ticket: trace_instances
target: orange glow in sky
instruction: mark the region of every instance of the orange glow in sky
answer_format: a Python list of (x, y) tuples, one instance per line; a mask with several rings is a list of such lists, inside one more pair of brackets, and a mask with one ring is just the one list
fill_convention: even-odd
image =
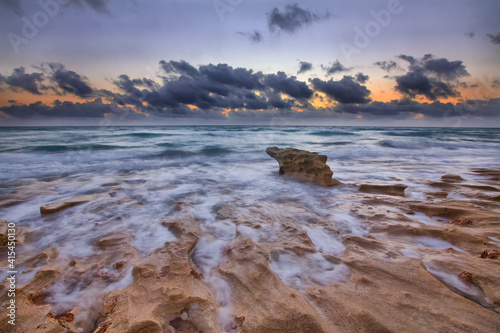
[(48, 105), (52, 105), (55, 100), (65, 101), (69, 101), (75, 103), (79, 102), (82, 103), (88, 100), (77, 97), (73, 95), (58, 95), (54, 94), (48, 95), (35, 95), (25, 92), (14, 92), (5, 90), (2, 92), (0, 92), (0, 106), (5, 106), (13, 104), (8, 102), (13, 99), (18, 104), (31, 104), (40, 101), (44, 104)]

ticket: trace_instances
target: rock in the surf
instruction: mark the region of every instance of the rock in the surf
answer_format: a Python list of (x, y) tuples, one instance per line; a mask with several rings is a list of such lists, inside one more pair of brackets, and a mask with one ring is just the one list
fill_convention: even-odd
[(281, 175), (292, 176), (306, 179), (320, 185), (324, 185), (328, 186), (337, 185), (339, 182), (332, 178), (333, 173), (328, 165), (326, 164), (327, 156), (312, 152), (291, 148), (286, 148), (270, 147), (266, 149), (266, 153), (277, 160), (279, 164), (279, 174)]
[(47, 214), (54, 213), (73, 206), (89, 202), (97, 199), (101, 197), (111, 195), (107, 192), (103, 193), (86, 195), (83, 195), (51, 203), (41, 206), (40, 209), (41, 214)]

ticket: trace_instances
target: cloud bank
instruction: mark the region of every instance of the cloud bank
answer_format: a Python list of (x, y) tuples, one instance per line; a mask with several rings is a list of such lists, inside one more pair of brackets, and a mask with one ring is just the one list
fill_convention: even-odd
[[(304, 82), (282, 71), (274, 73), (265, 73), (242, 67), (233, 67), (224, 63), (195, 66), (183, 60), (159, 61), (160, 74), (156, 77), (132, 78), (125, 73), (112, 80), (114, 89), (97, 89), (85, 76), (70, 69), (59, 63), (43, 63), (30, 74), (24, 67), (14, 68), (11, 73), (0, 75), (0, 89), (26, 93), (35, 96), (74, 96), (82, 101), (77, 102), (54, 100), (51, 105), (40, 102), (22, 104), (10, 99), (11, 105), (0, 107), (0, 117), (5, 119), (102, 118), (124, 117), (128, 119), (143, 120), (149, 117), (224, 120), (237, 119), (246, 119), (250, 121), (265, 121), (277, 116), (298, 119), (352, 119), (356, 118), (371, 119), (411, 119), (447, 117), (461, 117), (465, 114), (481, 117), (499, 117), (500, 99), (468, 101), (456, 104), (444, 103), (439, 100), (461, 95), (457, 90), (458, 80), (470, 75), (460, 60), (453, 61), (428, 55), (418, 58), (408, 55), (400, 55), (396, 58), (408, 65), (406, 73), (392, 77), (396, 84), (394, 90), (402, 94), (403, 98), (386, 102), (374, 101), (366, 84), (370, 77), (360, 72), (353, 76), (345, 75), (340, 80), (313, 78)], [(312, 70), (312, 63), (299, 62), (299, 73)], [(398, 67), (389, 60), (378, 64), (388, 70)], [(422, 96), (427, 98), (431, 103), (417, 101)]]

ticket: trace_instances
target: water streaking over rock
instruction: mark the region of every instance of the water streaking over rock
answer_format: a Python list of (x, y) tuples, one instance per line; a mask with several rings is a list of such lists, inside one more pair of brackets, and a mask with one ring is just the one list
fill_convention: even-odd
[[(447, 331), (454, 332), (496, 332), (500, 324), (500, 285), (498, 281), (500, 256), (500, 169), (500, 132), (494, 129), (219, 126), (170, 127), (0, 128), (0, 252), (6, 260), (9, 222), (16, 223), (17, 330), (29, 332), (281, 332)], [(266, 154), (266, 147), (291, 147), (325, 156), (343, 186), (327, 187), (279, 176), (277, 163)], [(3, 261), (0, 276), (0, 332), (16, 332), (7, 323), (7, 261)]]

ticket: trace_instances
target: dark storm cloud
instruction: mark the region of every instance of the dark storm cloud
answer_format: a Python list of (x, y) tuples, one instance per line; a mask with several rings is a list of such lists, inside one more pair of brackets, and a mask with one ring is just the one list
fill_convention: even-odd
[(317, 78), (312, 79), (311, 81), (315, 89), (324, 93), (333, 99), (339, 102), (344, 104), (357, 103), (366, 103), (370, 102), (369, 96), (371, 92), (364, 86), (354, 81), (352, 77), (345, 76), (340, 80), (335, 82), (332, 78), (328, 81), (324, 81)]
[(412, 56), (402, 54), (398, 56), (398, 58), (408, 62), (411, 65), (415, 64), (417, 60)]
[(395, 90), (409, 97), (414, 98), (420, 95), (424, 96), (431, 100), (436, 100), (440, 98), (459, 97), (460, 93), (456, 89), (455, 85), (460, 85), (463, 83), (456, 81), (450, 84), (450, 82), (469, 75), (463, 62), (459, 60), (451, 61), (445, 58), (436, 58), (430, 54), (426, 54), (422, 58), (418, 59), (412, 56), (402, 55), (397, 57), (409, 63), (409, 70), (405, 75), (396, 76), (396, 84)]
[(301, 61), (300, 61), (299, 65), (299, 69), (297, 73), (298, 74), (304, 73), (308, 71), (312, 70), (313, 65), (312, 64), (312, 63)]
[[(248, 95), (248, 91), (262, 91), (266, 90), (266, 94), (273, 92), (286, 94), (293, 98), (302, 99), (310, 98), (313, 93), (306, 83), (299, 81), (294, 77), (289, 77), (283, 72), (268, 75), (245, 68), (234, 68), (226, 64), (212, 64), (195, 67), (183, 60), (177, 61), (160, 61), (160, 66), (167, 75), (161, 85), (147, 78), (132, 79), (126, 75), (121, 75), (112, 83), (122, 92), (118, 94), (107, 91), (98, 91), (92, 88), (85, 77), (73, 71), (66, 69), (64, 65), (57, 63), (43, 64), (41, 68), (46, 74), (47, 79), (51, 82), (51, 86), (42, 86), (46, 89), (51, 89), (58, 94), (70, 93), (81, 98), (88, 98), (94, 96), (100, 96), (112, 98), (118, 104), (133, 104), (139, 106), (144, 102), (159, 106), (174, 107), (184, 104), (192, 104), (203, 109), (209, 109), (213, 107), (241, 107), (263, 105), (261, 100), (258, 104), (253, 93)], [(27, 83), (23, 86), (34, 93), (39, 93), (32, 84), (28, 86), (37, 77), (16, 69), (16, 83), (22, 76)], [(15, 84), (14, 76), (6, 78), (1, 76), (0, 81)], [(274, 98), (274, 104), (284, 104)], [(40, 73), (40, 81), (44, 75)], [(31, 81), (26, 80), (31, 77)]]
[(336, 73), (345, 72), (349, 71), (353, 68), (348, 68), (344, 66), (337, 60), (331, 65), (329, 66), (321, 66), (327, 73), (327, 75), (332, 75)]
[(0, 4), (4, 7), (9, 9), (13, 11), (16, 15), (21, 16), (23, 15), (23, 10), (22, 8), (19, 0), (0, 0)]
[(62, 102), (57, 99), (52, 106), (46, 105), (40, 101), (27, 105), (15, 105), (0, 107), (0, 111), (1, 111), (10, 116), (18, 118), (49, 117), (60, 117), (69, 118), (73, 117), (82, 118), (101, 118), (108, 114), (116, 112), (112, 105), (102, 103), (101, 99), (96, 99), (96, 100), (84, 103), (75, 103), (67, 101)]
[(49, 68), (51, 79), (63, 93), (69, 93), (82, 98), (86, 98), (91, 97), (94, 93), (93, 88), (86, 82), (87, 80), (86, 78), (73, 71), (66, 69), (64, 65), (57, 63), (49, 63), (45, 65)]
[(454, 105), (450, 103), (432, 102), (434, 103), (420, 103), (405, 99), (400, 100), (394, 100), (390, 102), (373, 102), (368, 104), (358, 105), (342, 105), (337, 108), (337, 111), (351, 114), (360, 115), (364, 118), (368, 119), (381, 118), (386, 118), (403, 119), (411, 118), (418, 114), (422, 114), (426, 117), (435, 118), (442, 118), (445, 114), (453, 111)]
[(435, 119), (441, 119), (445, 122), (452, 117), (500, 117), (500, 98), (485, 101), (469, 101), (465, 103), (451, 104), (453, 103), (444, 103), (437, 101), (430, 103), (420, 103), (409, 99), (393, 100), (390, 102), (379, 102), (375, 101), (370, 103), (357, 105), (351, 104), (340, 104), (335, 109), (336, 112), (362, 116), (365, 119), (387, 118), (400, 119), (410, 119), (418, 115)]
[(279, 72), (276, 74), (271, 74), (267, 75), (264, 81), (265, 85), (274, 89), (275, 91), (282, 92), (292, 97), (299, 99), (303, 98), (308, 99), (313, 95), (313, 91), (309, 88), (305, 82), (297, 81), (295, 76), (288, 77), (284, 72)]
[(107, 5), (109, 1), (107, 0), (84, 0), (87, 4), (97, 12), (104, 13), (109, 13), (108, 5)]
[(462, 61), (459, 60), (451, 61), (445, 58), (436, 58), (431, 54), (425, 54), (422, 58), (418, 59), (412, 56), (406, 55), (399, 55), (398, 58), (406, 61), (410, 64), (409, 69), (416, 72), (419, 71), (434, 75), (441, 79), (449, 80), (453, 80), (470, 75), (467, 71), (465, 66)]
[(327, 12), (324, 16), (320, 16), (308, 10), (300, 8), (298, 4), (286, 5), (284, 12), (281, 12), (276, 6), (268, 15), (268, 26), (271, 32), (273, 32), (277, 29), (289, 33), (293, 33), (297, 31), (301, 28), (305, 26), (321, 20), (329, 18), (330, 14)]
[(197, 69), (185, 61), (184, 60), (176, 61), (172, 60), (168, 62), (167, 62), (163, 60), (159, 63), (161, 67), (167, 74), (173, 73), (182, 74), (192, 77), (195, 77), (199, 75), (199, 73)]
[(363, 84), (364, 84), (369, 80), (369, 76), (368, 75), (364, 75), (364, 74), (360, 72), (355, 75), (355, 80), (360, 83)]
[(88, 6), (94, 10), (96, 12), (102, 14), (110, 14), (110, 11), (108, 5), (110, 1), (111, 0), (68, 0), (70, 1), (65, 1), (70, 5), (76, 5), (77, 7), (84, 8)]
[(287, 101), (285, 101), (278, 96), (274, 96), (276, 97), (270, 97), (268, 101), (270, 105), (272, 108), (281, 109), (290, 109), (293, 105), (293, 104)]
[(253, 89), (262, 89), (263, 87), (260, 81), (263, 77), (262, 72), (254, 73), (252, 69), (238, 68), (234, 68), (226, 64), (220, 64), (216, 65), (211, 64), (207, 65), (199, 66), (199, 72), (209, 80), (219, 83), (240, 88)]
[(397, 69), (398, 67), (397, 63), (396, 62), (391, 60), (392, 61), (382, 61), (376, 62), (373, 64), (379, 67), (383, 70), (389, 72), (393, 69)]
[(263, 38), (261, 33), (259, 31), (255, 30), (249, 37), (252, 41), (257, 42), (263, 41), (262, 40)]
[[(200, 110), (208, 114), (220, 114), (222, 109), (235, 109), (260, 110), (282, 108), (290, 108), (297, 104), (303, 103), (312, 96), (313, 92), (305, 82), (298, 81), (295, 76), (289, 77), (283, 72), (265, 75), (261, 72), (255, 72), (251, 69), (241, 68), (234, 68), (226, 64), (215, 64), (202, 65), (197, 68), (184, 61), (161, 61), (160, 66), (168, 76), (162, 77), (163, 83), (159, 85), (153, 83), (146, 79), (131, 79), (126, 75), (121, 75), (114, 83), (122, 93), (100, 92), (118, 104), (131, 104), (150, 113), (165, 115), (172, 113), (181, 114), (188, 116), (199, 114)], [(284, 100), (281, 94), (287, 94), (290, 99)], [(192, 106), (196, 106), (199, 110), (192, 110)]]
[(491, 34), (487, 34), (487, 35), (490, 39), (491, 43), (496, 44), (496, 45), (500, 44), (500, 33), (498, 33), (495, 35)]
[(475, 33), (476, 32), (467, 32), (466, 31), (465, 36), (472, 39), (473, 37), (474, 39)]
[(258, 43), (263, 41), (263, 37), (261, 33), (257, 30), (252, 31), (254, 32), (238, 32), (238, 34), (243, 36), (249, 40), (253, 42)]
[(456, 97), (460, 95), (453, 87), (446, 83), (432, 78), (430, 78), (421, 71), (411, 71), (404, 75), (396, 77), (397, 86), (395, 88), (396, 90), (409, 97), (414, 98), (418, 95), (423, 95), (431, 100), (435, 100), (441, 98)]
[[(95, 11), (99, 13), (104, 13), (109, 14), (110, 12), (108, 6), (109, 0), (70, 0), (68, 1), (60, 2), (69, 5), (76, 5), (77, 7), (84, 8), (86, 5), (90, 7)], [(0, 0), (0, 5), (12, 11), (19, 16), (23, 16), (25, 13), (20, 0)], [(39, 10), (41, 8), (37, 0), (32, 2), (27, 2), (25, 3), (28, 7), (36, 5), (35, 9)], [(55, 0), (58, 5), (59, 1)], [(43, 1), (44, 3), (49, 1)]]
[(430, 58), (423, 62), (423, 68), (428, 72), (434, 73), (439, 77), (448, 80), (454, 80), (466, 76), (470, 75), (467, 71), (462, 61), (450, 61), (445, 58), (436, 59)]
[(31, 93), (37, 95), (41, 95), (40, 89), (45, 88), (41, 86), (44, 77), (43, 73), (26, 73), (25, 69), (24, 67), (14, 68), (12, 75), (5, 77), (0, 74), (0, 85), (3, 83), (8, 85), (10, 89), (15, 91), (20, 89)]
[(148, 87), (150, 88), (155, 87), (157, 86), (156, 82), (153, 81), (149, 79), (144, 78), (142, 79), (133, 79), (131, 80), (128, 75), (123, 74), (119, 76), (117, 80), (113, 81), (113, 82), (117, 87), (126, 92), (136, 94), (136, 90), (137, 90), (136, 86)]
[[(174, 81), (167, 81), (160, 89), (146, 92), (143, 100), (154, 106), (169, 107), (178, 107), (184, 104), (191, 104), (196, 105), (202, 109), (209, 108), (215, 104), (215, 99), (209, 96), (209, 90), (204, 88), (200, 82), (185, 76), (181, 76), (180, 78)], [(207, 102), (208, 107), (205, 106)]]
[[(148, 90), (136, 88), (138, 87), (149, 88), (153, 88), (157, 87), (157, 83), (147, 78), (139, 79), (130, 79), (129, 76), (124, 74), (119, 76), (118, 79), (113, 81), (113, 82), (121, 91), (126, 93), (122, 95), (123, 98), (115, 100), (119, 105), (129, 104), (138, 105), (142, 103), (142, 99)], [(117, 96), (107, 91), (102, 91), (101, 94), (108, 97), (115, 97)]]

